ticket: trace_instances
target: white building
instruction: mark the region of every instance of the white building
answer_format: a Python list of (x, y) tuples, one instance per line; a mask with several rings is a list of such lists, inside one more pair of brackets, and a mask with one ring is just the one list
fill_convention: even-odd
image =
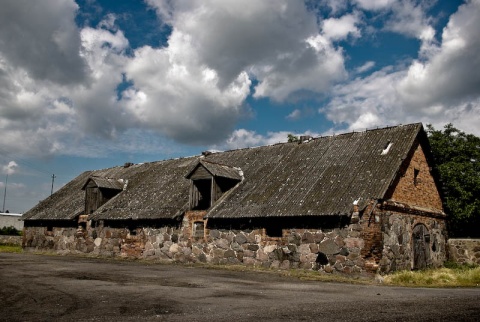
[(7, 213), (0, 213), (0, 229), (4, 227), (8, 227), (12, 226), (18, 230), (21, 231), (23, 230), (24, 222), (20, 220), (22, 215), (23, 214)]

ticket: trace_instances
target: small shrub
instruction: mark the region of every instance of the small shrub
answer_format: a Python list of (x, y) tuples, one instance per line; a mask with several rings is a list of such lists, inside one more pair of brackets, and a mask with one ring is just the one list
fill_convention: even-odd
[(14, 227), (12, 226), (8, 226), (10, 227), (4, 227), (1, 229), (0, 230), (0, 235), (4, 235), (17, 236), (22, 235), (22, 232), (18, 230)]

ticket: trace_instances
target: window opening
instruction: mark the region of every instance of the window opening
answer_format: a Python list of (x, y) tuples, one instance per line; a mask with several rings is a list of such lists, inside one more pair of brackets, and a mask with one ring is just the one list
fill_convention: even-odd
[(202, 221), (195, 221), (193, 224), (192, 231), (193, 229), (192, 233), (193, 237), (198, 238), (203, 238), (204, 236), (204, 222)]
[(193, 183), (195, 189), (196, 199), (193, 203), (192, 208), (194, 210), (207, 210), (211, 205), (211, 179), (201, 179), (199, 180), (194, 180)]
[(418, 179), (418, 177), (420, 170), (415, 168), (414, 171), (414, 186), (417, 186), (419, 182)]
[(282, 237), (282, 228), (278, 226), (269, 226), (271, 227), (266, 227), (266, 232), (267, 236), (272, 237)]

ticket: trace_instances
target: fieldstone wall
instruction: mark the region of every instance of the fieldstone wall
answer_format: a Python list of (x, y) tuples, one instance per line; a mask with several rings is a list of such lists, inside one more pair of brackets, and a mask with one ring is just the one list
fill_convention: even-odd
[(184, 232), (185, 227), (139, 228), (132, 230), (99, 226), (88, 230), (69, 228), (55, 228), (48, 232), (45, 227), (26, 227), (23, 246), (28, 250), (50, 250), (61, 254), (70, 253), (82, 253), (110, 257), (114, 256), (149, 259), (171, 262), (189, 263), (200, 262), (216, 264), (236, 264), (283, 269), (297, 268), (314, 269), (326, 272), (359, 273), (364, 271), (365, 262), (360, 255), (364, 242), (360, 235), (361, 225), (355, 224), (342, 229), (337, 228), (330, 231), (298, 229), (283, 230), (283, 237), (267, 237), (264, 229), (246, 230), (206, 230), (205, 238), (194, 238)]
[(480, 239), (448, 239), (448, 256), (449, 260), (461, 264), (476, 264), (480, 265)]
[(397, 270), (409, 270), (413, 268), (413, 246), (412, 235), (414, 227), (420, 223), (426, 226), (430, 235), (430, 241), (428, 244), (430, 257), (427, 261), (428, 265), (434, 267), (441, 267), (446, 260), (446, 231), (445, 220), (422, 216), (414, 215), (407, 215), (392, 211), (388, 211), (382, 214), (381, 220), (383, 236), (383, 248), (382, 257), (379, 263), (381, 273), (388, 273)]
[(4, 235), (0, 235), (0, 245), (10, 245), (21, 246), (22, 244), (22, 236), (14, 236)]
[(193, 213), (183, 218), (183, 222), (174, 227), (148, 228), (114, 228), (100, 224), (92, 229), (90, 221), (85, 227), (71, 228), (53, 228), (52, 232), (43, 227), (25, 227), (23, 247), (28, 250), (50, 250), (61, 254), (72, 253), (80, 253), (106, 257), (120, 257), (157, 260), (167, 262), (190, 263), (200, 262), (225, 265), (234, 264), (279, 269), (311, 269), (329, 273), (361, 274), (366, 273), (385, 273), (402, 269), (411, 269), (413, 265), (412, 230), (419, 223), (425, 224), (431, 237), (429, 245), (431, 254), (430, 265), (439, 267), (445, 260), (445, 228), (444, 221), (428, 217), (402, 214), (392, 211), (382, 211), (376, 208), (370, 215), (345, 227), (325, 230), (317, 229), (282, 229), (282, 237), (272, 237), (267, 235), (265, 229), (246, 229), (242, 230), (222, 229), (204, 229), (204, 235), (192, 234), (192, 223), (201, 219), (200, 213)]
[(59, 253), (73, 253), (77, 252), (81, 254), (84, 241), (76, 237), (77, 228), (59, 228), (55, 227), (50, 231), (45, 227), (24, 227), (23, 234), (22, 245), (25, 250), (30, 251), (46, 251), (53, 250)]

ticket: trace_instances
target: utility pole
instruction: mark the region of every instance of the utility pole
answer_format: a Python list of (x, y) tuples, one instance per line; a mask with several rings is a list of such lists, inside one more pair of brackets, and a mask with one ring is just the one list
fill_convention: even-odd
[(51, 196), (53, 193), (54, 180), (56, 177), (53, 173), (52, 175), (52, 181), (51, 192)]
[(3, 205), (3, 209), (2, 212), (5, 212), (5, 204), (6, 198), (7, 186), (8, 178), (8, 174), (7, 172), (6, 177), (4, 191)]

